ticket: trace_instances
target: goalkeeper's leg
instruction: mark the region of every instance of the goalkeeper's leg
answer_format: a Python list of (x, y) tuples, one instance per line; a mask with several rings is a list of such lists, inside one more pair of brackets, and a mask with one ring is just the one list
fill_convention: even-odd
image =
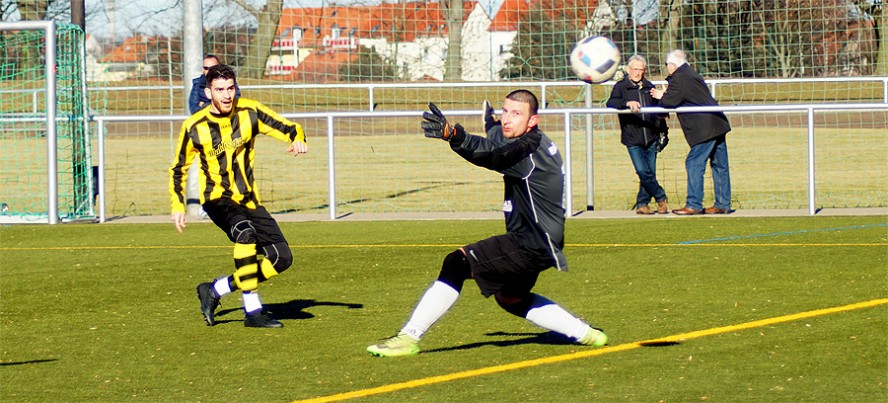
[(562, 334), (580, 343), (598, 346), (604, 345), (608, 339), (600, 330), (594, 329), (577, 317), (571, 314), (554, 302), (543, 296), (528, 292), (517, 295), (510, 295), (502, 292), (495, 293), (496, 302), (506, 311), (516, 316), (527, 319), (536, 325), (548, 330)]
[(454, 305), (458, 298), (465, 280), (471, 277), (471, 273), (467, 259), (461, 250), (456, 250), (445, 257), (438, 279), (433, 283), (420, 299), (407, 323), (402, 329), (402, 333), (407, 333), (419, 340), (425, 332), (445, 314)]
[(420, 299), (407, 323), (398, 334), (379, 343), (368, 346), (367, 351), (374, 355), (388, 357), (414, 355), (420, 351), (418, 343), (426, 331), (435, 323), (454, 305), (458, 298), (464, 281), (471, 276), (471, 270), (462, 250), (457, 250), (445, 257), (439, 277), (426, 291)]
[(463, 284), (471, 275), (469, 263), (461, 250), (455, 250), (444, 258), (438, 278), (420, 298), (407, 323), (400, 331), (406, 333), (418, 339), (422, 338), (426, 331), (447, 313), (459, 297)]

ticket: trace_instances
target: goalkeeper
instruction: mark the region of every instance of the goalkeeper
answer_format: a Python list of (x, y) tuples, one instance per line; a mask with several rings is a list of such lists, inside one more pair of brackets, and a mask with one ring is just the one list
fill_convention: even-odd
[[(214, 313), (222, 296), (237, 290), (241, 290), (245, 315), (244, 325), (248, 327), (279, 328), (284, 324), (264, 314), (257, 290), (258, 285), (290, 267), (293, 258), (288, 244), (277, 223), (262, 205), (254, 184), (253, 169), (256, 136), (261, 133), (289, 143), (288, 152), (296, 156), (307, 152), (306, 139), (301, 125), (283, 118), (259, 102), (236, 97), (237, 86), (235, 72), (228, 66), (219, 64), (209, 69), (205, 92), (211, 104), (189, 117), (182, 125), (172, 166), (170, 184), (172, 210), (171, 219), (180, 234), (186, 226), (185, 193), (187, 170), (194, 158), (200, 158), (199, 196), (203, 209), (216, 225), (225, 232), (234, 245), (234, 273), (211, 282), (201, 283), (196, 287), (201, 311), (207, 326), (215, 325)], [(257, 257), (260, 252), (264, 258)]]
[(567, 262), (562, 251), (565, 216), (564, 170), (562, 158), (554, 142), (538, 128), (538, 99), (528, 90), (518, 90), (508, 94), (504, 102), (500, 121), (496, 121), (490, 108), (485, 108), (486, 137), (467, 134), (460, 125), (452, 125), (434, 104), (429, 104), (430, 112), (424, 112), (422, 126), (426, 137), (439, 138), (448, 142), (452, 150), (472, 164), (502, 173), (505, 191), (503, 207), (507, 232), (457, 249), (445, 257), (438, 277), (420, 299), (409, 319), (399, 333), (367, 348), (370, 354), (386, 357), (412, 355), (419, 353), (419, 340), (456, 302), (466, 280), (473, 278), (485, 297), (494, 296), (497, 303), (506, 311), (546, 329), (560, 333), (581, 344), (599, 347), (607, 344), (607, 336), (601, 331), (590, 326), (547, 298), (531, 292), (541, 272), (553, 266), (562, 271), (567, 270)]

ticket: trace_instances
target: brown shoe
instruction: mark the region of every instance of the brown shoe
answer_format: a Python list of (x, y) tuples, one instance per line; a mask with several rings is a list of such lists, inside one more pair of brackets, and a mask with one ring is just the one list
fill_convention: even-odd
[(709, 207), (704, 209), (704, 213), (707, 214), (726, 214), (730, 213), (730, 210), (718, 208), (714, 206), (713, 207)]
[(649, 206), (645, 205), (640, 208), (636, 209), (636, 214), (643, 215), (650, 215), (654, 214), (654, 212)]
[(686, 207), (684, 207), (681, 209), (672, 210), (672, 213), (679, 215), (694, 215), (703, 214), (703, 210), (697, 210)]
[(658, 201), (657, 204), (657, 213), (660, 214), (666, 214), (670, 211), (669, 210), (667, 203), (667, 199), (663, 199), (662, 201)]

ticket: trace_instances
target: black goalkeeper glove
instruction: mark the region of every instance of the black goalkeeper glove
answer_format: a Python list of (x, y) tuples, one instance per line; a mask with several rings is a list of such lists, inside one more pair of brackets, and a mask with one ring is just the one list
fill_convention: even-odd
[(460, 141), (464, 136), (464, 130), (460, 125), (452, 126), (445, 117), (438, 107), (433, 103), (429, 103), (430, 112), (423, 112), (423, 118), (424, 120), (421, 124), (425, 136), (431, 138), (439, 138), (448, 141)]

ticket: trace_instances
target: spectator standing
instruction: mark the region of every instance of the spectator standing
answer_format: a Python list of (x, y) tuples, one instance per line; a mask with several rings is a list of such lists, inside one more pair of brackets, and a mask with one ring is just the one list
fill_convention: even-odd
[(657, 154), (668, 144), (668, 127), (666, 123), (667, 114), (638, 113), (640, 108), (645, 107), (658, 106), (658, 101), (651, 96), (651, 90), (655, 88), (653, 84), (645, 78), (646, 60), (643, 56), (633, 55), (628, 61), (626, 69), (627, 74), (614, 85), (606, 107), (618, 109), (629, 109), (633, 114), (618, 114), (621, 131), (621, 143), (626, 146), (632, 163), (639, 180), (639, 188), (633, 209), (639, 214), (648, 215), (655, 213), (649, 206), (652, 197), (657, 203), (656, 213), (663, 214), (669, 213), (666, 192), (658, 182), (656, 175)]
[[(687, 184), (687, 197), (685, 206), (672, 212), (681, 215), (710, 214), (726, 214), (731, 212), (731, 188), (726, 135), (731, 129), (728, 119), (723, 112), (705, 112), (701, 113), (676, 113), (690, 149), (686, 158)], [(717, 102), (712, 96), (703, 78), (688, 64), (685, 52), (681, 50), (673, 50), (667, 54), (666, 67), (669, 74), (666, 89), (651, 89), (651, 96), (659, 101), (661, 107), (707, 106), (718, 106)], [(711, 167), (715, 197), (714, 205), (704, 210), (702, 206), (704, 175), (707, 161)]]

